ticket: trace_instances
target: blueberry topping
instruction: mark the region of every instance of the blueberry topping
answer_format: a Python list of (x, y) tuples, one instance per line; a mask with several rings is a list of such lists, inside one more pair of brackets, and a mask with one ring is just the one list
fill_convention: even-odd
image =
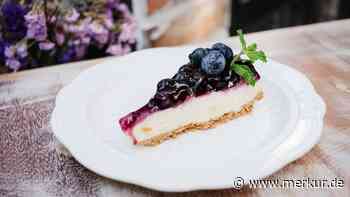
[(219, 75), (225, 69), (226, 61), (224, 55), (220, 52), (216, 50), (212, 50), (202, 59), (201, 68), (206, 74), (211, 75)]
[(171, 79), (173, 79), (179, 82), (186, 83), (187, 85), (187, 83), (191, 78), (191, 73), (189, 72), (184, 71), (180, 71)]
[(178, 103), (184, 101), (187, 97), (188, 96), (192, 93), (191, 92), (188, 86), (181, 85), (179, 86), (178, 87), (177, 91), (174, 95), (173, 93), (173, 99)]
[(165, 109), (170, 107), (173, 106), (174, 103), (172, 98), (171, 95), (160, 92), (157, 92), (155, 96), (154, 97), (156, 103), (160, 110), (161, 109)]
[(167, 91), (171, 90), (175, 88), (175, 85), (176, 81), (172, 79), (164, 79), (160, 81), (157, 85), (157, 91), (159, 92), (163, 91)]
[(229, 47), (226, 45), (222, 43), (217, 43), (213, 45), (212, 48), (213, 49), (220, 51), (224, 56), (225, 57), (227, 62), (231, 62), (233, 58), (233, 52), (230, 47)]
[(222, 90), (226, 88), (227, 88), (228, 84), (229, 83), (225, 81), (221, 81), (217, 83), (215, 87), (215, 90), (219, 91), (217, 90)]
[(189, 56), (190, 61), (192, 64), (199, 65), (201, 64), (202, 58), (209, 52), (205, 49), (201, 48), (198, 48), (194, 50)]
[[(190, 63), (183, 65), (173, 77), (169, 79), (162, 79), (157, 85), (157, 91), (153, 98), (148, 102), (147, 107), (150, 111), (155, 111), (172, 107), (185, 101), (190, 96), (199, 96), (213, 91), (217, 91), (229, 88), (240, 82), (241, 77), (232, 71), (225, 63), (229, 63), (227, 57), (232, 58), (233, 54), (230, 48), (220, 43), (216, 43), (212, 49), (207, 49), (199, 48), (190, 54)], [(243, 64), (253, 67), (250, 62), (240, 62)]]
[(148, 108), (152, 108), (157, 106), (157, 102), (155, 98), (153, 98), (155, 97), (151, 98), (147, 104), (147, 106)]

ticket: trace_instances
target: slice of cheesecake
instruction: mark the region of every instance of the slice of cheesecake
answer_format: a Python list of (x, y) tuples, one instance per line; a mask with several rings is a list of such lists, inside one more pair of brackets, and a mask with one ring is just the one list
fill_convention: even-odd
[[(263, 90), (259, 82), (260, 77), (250, 60), (244, 60), (239, 57), (233, 55), (232, 50), (224, 44), (218, 43), (209, 49), (205, 49), (201, 48), (197, 49), (189, 55), (190, 63), (182, 66), (176, 74), (171, 78), (161, 80), (157, 86), (157, 90), (154, 96), (150, 99), (148, 103), (139, 109), (126, 115), (119, 120), (120, 125), (123, 131), (132, 139), (135, 144), (150, 146), (159, 144), (168, 139), (174, 138), (190, 131), (212, 128), (235, 118), (248, 114), (252, 111), (255, 102), (259, 100), (263, 97)], [(234, 69), (233, 65), (240, 65)]]

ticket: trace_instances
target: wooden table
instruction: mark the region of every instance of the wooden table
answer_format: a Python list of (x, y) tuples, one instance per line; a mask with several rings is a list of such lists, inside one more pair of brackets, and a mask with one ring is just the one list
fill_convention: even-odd
[[(212, 191), (199, 191), (187, 193), (165, 193), (153, 191), (136, 186), (106, 179), (94, 174), (77, 163), (52, 135), (49, 123), (50, 115), (54, 107), (54, 102), (57, 92), (83, 70), (92, 66), (104, 59), (76, 63), (22, 72), (0, 76), (0, 196), (166, 196), (213, 196), (222, 197), (238, 195), (249, 196), (279, 196), (283, 194), (293, 196), (350, 196), (350, 30), (350, 20), (345, 20), (326, 23), (257, 33), (248, 35), (247, 39), (251, 42), (256, 41), (272, 58), (285, 64), (291, 65), (309, 77), (327, 105), (327, 112), (322, 137), (320, 141), (310, 152), (300, 159), (290, 164), (267, 179), (309, 178), (322, 179), (326, 178), (331, 179), (337, 177), (345, 181), (345, 187), (336, 189), (254, 189), (244, 188), (240, 191), (235, 191), (231, 189)], [(233, 46), (238, 47), (237, 39), (226, 40)]]

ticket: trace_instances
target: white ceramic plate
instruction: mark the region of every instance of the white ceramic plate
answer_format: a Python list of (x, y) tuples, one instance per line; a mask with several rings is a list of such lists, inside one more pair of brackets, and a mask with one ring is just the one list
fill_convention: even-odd
[(217, 128), (199, 132), (186, 134), (155, 147), (141, 147), (132, 145), (131, 140), (123, 134), (118, 124), (118, 119), (127, 113), (136, 109), (146, 103), (150, 97), (154, 94), (157, 82), (163, 78), (171, 77), (187, 60), (187, 55), (192, 51), (193, 47), (180, 48), (161, 48), (139, 51), (126, 56), (102, 63), (85, 71), (70, 84), (61, 90), (56, 99), (56, 106), (53, 113), (51, 122), (53, 130), (58, 139), (63, 143), (77, 160), (90, 170), (109, 178), (139, 185), (157, 190), (168, 191), (186, 191), (204, 189), (232, 188), (234, 177), (240, 176), (246, 179), (252, 178), (256, 179), (266, 177), (307, 152), (315, 145), (320, 138), (325, 110), (325, 104), (315, 91), (309, 80), (302, 74), (287, 66), (271, 61), (264, 65), (257, 65), (257, 70), (261, 73), (263, 86), (265, 94), (264, 99), (256, 105), (252, 114), (232, 121)]

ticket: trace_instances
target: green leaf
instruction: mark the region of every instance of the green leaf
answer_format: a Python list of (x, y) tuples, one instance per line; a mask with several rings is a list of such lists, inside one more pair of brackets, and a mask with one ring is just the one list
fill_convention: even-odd
[(265, 63), (267, 62), (267, 57), (263, 51), (257, 51), (257, 45), (256, 43), (250, 44), (252, 45), (247, 46), (242, 30), (237, 30), (242, 48), (243, 53), (253, 62), (251, 63), (257, 62), (255, 61), (259, 60)]
[(255, 86), (256, 80), (255, 74), (253, 73), (247, 65), (239, 64), (235, 64), (234, 61), (231, 65), (231, 69), (236, 73), (242, 77), (246, 82), (246, 83), (250, 85)]
[(239, 36), (240, 42), (243, 50), (247, 48), (246, 45), (246, 41), (245, 41), (243, 33), (241, 29), (240, 29), (236, 31), (238, 32), (237, 33)]
[(251, 44), (247, 46), (242, 30), (237, 30), (237, 34), (238, 34), (242, 49), (240, 53), (234, 57), (230, 65), (231, 70), (236, 73), (243, 78), (248, 85), (256, 86), (255, 85), (256, 81), (256, 77), (254, 73), (250, 68), (249, 66), (244, 64), (245, 60), (241, 59), (241, 55), (245, 55), (249, 59), (250, 63), (253, 63), (259, 60), (266, 63), (267, 61), (267, 57), (263, 51), (257, 51), (257, 44), (255, 43)]
[(258, 44), (254, 43), (250, 45), (245, 49), (251, 51), (256, 51), (257, 47), (257, 45)]
[(245, 50), (244, 52), (253, 63), (257, 61), (258, 60), (259, 60), (265, 63), (267, 62), (267, 58), (264, 52), (263, 51), (249, 50)]

